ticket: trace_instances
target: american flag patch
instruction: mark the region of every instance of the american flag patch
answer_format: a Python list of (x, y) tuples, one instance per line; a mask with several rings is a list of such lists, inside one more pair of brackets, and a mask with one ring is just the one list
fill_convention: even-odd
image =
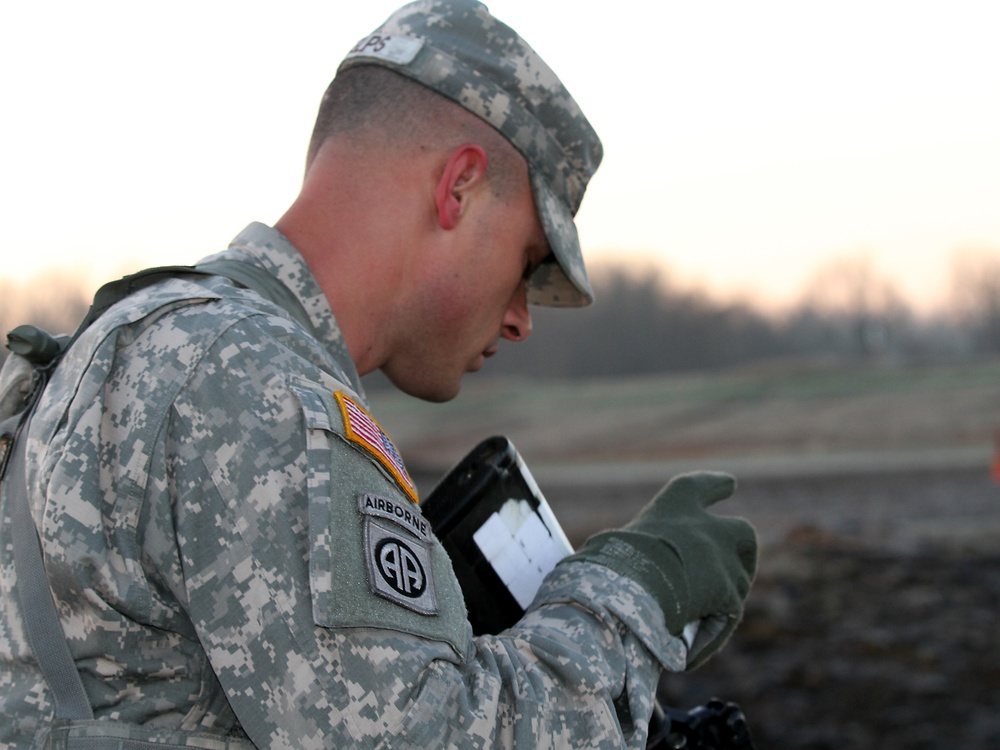
[(389, 438), (360, 405), (344, 393), (338, 392), (333, 393), (338, 403), (344, 420), (347, 438), (352, 442), (359, 445), (372, 455), (389, 471), (412, 502), (418, 503), (417, 490), (404, 465), (402, 458)]

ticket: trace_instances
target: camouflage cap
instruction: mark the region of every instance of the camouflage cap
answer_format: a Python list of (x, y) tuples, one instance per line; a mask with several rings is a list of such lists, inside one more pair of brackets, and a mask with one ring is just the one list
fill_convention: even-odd
[(536, 207), (556, 263), (543, 263), (529, 280), (528, 297), (530, 303), (552, 306), (583, 306), (593, 301), (593, 292), (585, 269), (574, 219), (587, 184), (600, 163), (603, 152), (599, 138), (565, 87), (537, 53), (510, 28), (490, 15), (486, 6), (474, 0), (419, 0), (402, 7), (377, 30), (360, 41), (342, 62), (338, 72), (359, 65), (382, 65), (411, 78), (469, 110), (502, 133), (527, 160)]

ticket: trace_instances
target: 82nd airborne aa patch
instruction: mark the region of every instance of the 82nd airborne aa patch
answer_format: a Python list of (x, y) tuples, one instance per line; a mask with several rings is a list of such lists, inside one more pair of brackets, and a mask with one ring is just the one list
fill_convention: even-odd
[(434, 615), (440, 612), (434, 582), (431, 551), (432, 542), (427, 521), (412, 506), (406, 507), (390, 499), (362, 492), (358, 497), (358, 509), (364, 516), (364, 537), (365, 559), (370, 589), (379, 596), (423, 615)]

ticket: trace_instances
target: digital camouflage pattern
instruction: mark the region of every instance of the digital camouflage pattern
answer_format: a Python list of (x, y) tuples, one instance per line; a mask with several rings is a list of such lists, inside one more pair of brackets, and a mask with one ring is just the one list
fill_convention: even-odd
[(583, 306), (593, 301), (593, 293), (584, 264), (574, 219), (589, 181), (604, 155), (599, 138), (568, 91), (551, 69), (515, 31), (490, 15), (486, 6), (474, 0), (419, 0), (400, 9), (375, 31), (358, 42), (342, 63), (339, 70), (371, 64), (387, 67), (413, 79), (466, 108), (501, 132), (522, 154), (528, 163), (535, 204), (557, 264), (543, 264), (529, 280), (528, 301), (551, 306)]
[[(414, 747), (642, 748), (659, 670), (684, 668), (684, 646), (666, 633), (657, 604), (637, 584), (587, 562), (562, 564), (549, 576), (524, 620), (503, 635), (473, 638), (450, 564), (396, 477), (376, 455), (348, 439), (335, 394), (345, 394), (366, 409), (368, 404), (327, 302), (296, 250), (273, 229), (252, 224), (223, 256), (251, 261), (277, 276), (310, 314), (311, 331), (271, 301), (218, 277), (178, 277), (148, 288), (121, 302), (93, 325), (68, 353), (44, 396), (29, 433), (29, 494), (63, 626), (97, 721), (64, 727), (53, 735), (61, 744), (69, 737), (137, 737), (193, 747), (269, 748)], [(0, 748), (41, 747), (54, 709), (28, 647), (18, 607), (5, 500), (0, 546)], [(406, 596), (424, 597), (417, 606), (406, 606)]]

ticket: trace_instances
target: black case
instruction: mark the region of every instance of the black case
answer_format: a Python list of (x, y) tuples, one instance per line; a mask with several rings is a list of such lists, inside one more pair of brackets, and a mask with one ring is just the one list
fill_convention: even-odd
[[(510, 440), (502, 436), (494, 436), (483, 441), (446, 474), (421, 504), (421, 509), (450, 557), (465, 598), (469, 619), (475, 634), (495, 634), (517, 622), (525, 612), (481, 552), (472, 536), (511, 498), (526, 501), (540, 518), (552, 537), (566, 539), (527, 469)], [(567, 554), (571, 551), (566, 540)]]

